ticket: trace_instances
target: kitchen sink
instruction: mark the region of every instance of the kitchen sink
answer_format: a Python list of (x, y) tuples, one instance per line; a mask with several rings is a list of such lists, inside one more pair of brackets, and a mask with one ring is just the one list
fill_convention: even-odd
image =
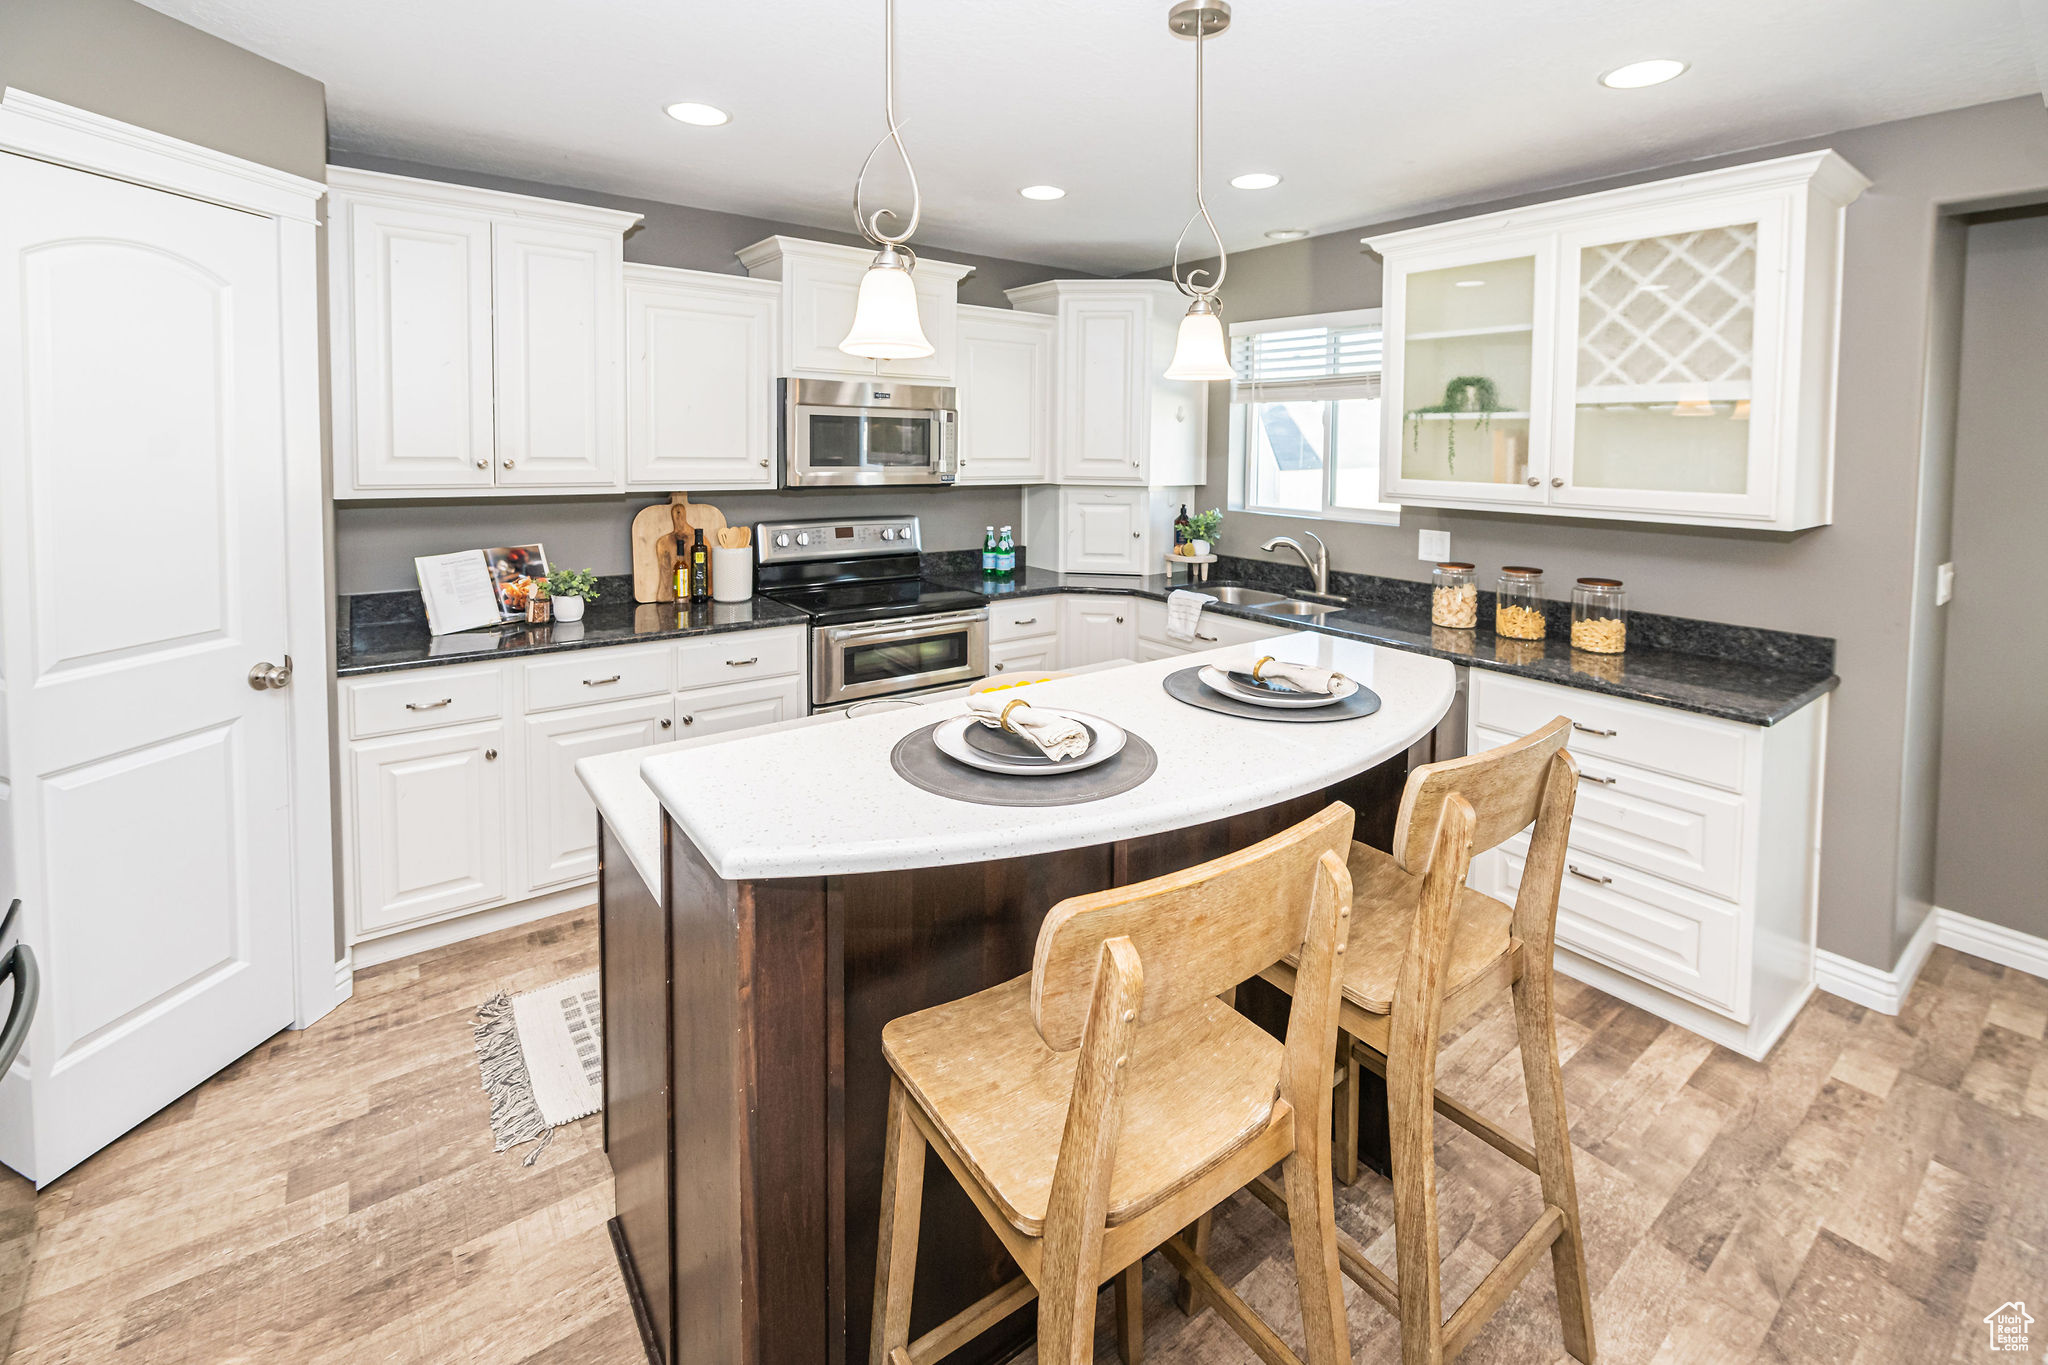
[(1283, 595), (1259, 589), (1233, 585), (1211, 587), (1198, 587), (1197, 591), (1203, 591), (1215, 597), (1221, 604), (1237, 606), (1265, 606), (1269, 604), (1282, 604), (1288, 601)]
[(1255, 610), (1268, 615), (1317, 618), (1343, 609), (1340, 605), (1302, 600), (1282, 600), (1255, 606)]

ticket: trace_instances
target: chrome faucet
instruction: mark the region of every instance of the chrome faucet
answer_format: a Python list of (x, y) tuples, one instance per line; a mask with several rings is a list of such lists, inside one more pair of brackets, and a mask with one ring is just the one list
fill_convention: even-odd
[(1284, 536), (1272, 538), (1262, 545), (1262, 551), (1271, 552), (1281, 545), (1291, 549), (1300, 557), (1312, 576), (1314, 595), (1330, 597), (1328, 582), (1329, 566), (1327, 548), (1316, 533), (1303, 530), (1302, 534), (1315, 543), (1316, 552), (1313, 557), (1294, 538)]

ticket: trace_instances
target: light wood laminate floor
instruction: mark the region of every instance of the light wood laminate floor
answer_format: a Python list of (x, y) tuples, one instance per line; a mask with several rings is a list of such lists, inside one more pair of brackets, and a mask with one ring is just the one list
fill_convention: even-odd
[[(588, 910), (360, 973), (353, 1000), (311, 1030), (280, 1036), (45, 1191), (37, 1264), (10, 1365), (74, 1362), (473, 1362), (484, 1365), (638, 1362), (640, 1349), (604, 1228), (612, 1194), (595, 1120), (565, 1128), (534, 1168), (490, 1151), (487, 1101), (477, 1085), (470, 1028), (474, 1005), (495, 989), (528, 989), (594, 965), (594, 914)], [(1562, 982), (1560, 1030), (1603, 1362), (1939, 1362), (1988, 1360), (1981, 1317), (2012, 1298), (2048, 1303), (2048, 983), (1939, 949), (1897, 1019), (1817, 995), (1767, 1063), (1751, 1063), (1589, 988)], [(1447, 1305), (1472, 1286), (1534, 1214), (1534, 1180), (1450, 1124), (1438, 1124)], [(1211, 1259), (1251, 1302), (1294, 1338), (1293, 1295), (1284, 1232), (1261, 1206), (1241, 1195), (1221, 1213)], [(1505, 1014), (1472, 1019), (1445, 1048), (1448, 1091), (1520, 1123), (1520, 1068)], [(1147, 1261), (1148, 1360), (1154, 1365), (1237, 1365), (1254, 1357), (1212, 1314), (1187, 1321), (1170, 1304), (1171, 1275)], [(1468, 1362), (1562, 1362), (1548, 1270), (1540, 1267), (1461, 1359)], [(1388, 1187), (1370, 1176), (1339, 1194), (1339, 1223), (1392, 1268)], [(1360, 1362), (1398, 1360), (1391, 1320), (1351, 1289), (1351, 1331)], [(1114, 1361), (1105, 1313), (1097, 1360)]]

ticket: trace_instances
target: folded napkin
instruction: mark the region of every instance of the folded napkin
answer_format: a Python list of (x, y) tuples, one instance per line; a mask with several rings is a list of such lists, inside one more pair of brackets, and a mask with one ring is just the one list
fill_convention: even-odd
[(1169, 638), (1185, 641), (1194, 641), (1200, 612), (1205, 606), (1218, 600), (1214, 595), (1179, 588), (1170, 593), (1167, 601), (1168, 611), (1166, 630)]
[(1057, 711), (1035, 708), (1006, 691), (970, 695), (966, 700), (969, 710), (980, 722), (993, 728), (1006, 728), (1032, 743), (1047, 757), (1056, 761), (1081, 756), (1087, 752), (1091, 742), (1088, 730), (1076, 718)]
[(1256, 661), (1248, 671), (1262, 682), (1277, 682), (1301, 692), (1324, 695), (1334, 694), (1345, 680), (1343, 674), (1302, 664), (1284, 662), (1268, 656)]

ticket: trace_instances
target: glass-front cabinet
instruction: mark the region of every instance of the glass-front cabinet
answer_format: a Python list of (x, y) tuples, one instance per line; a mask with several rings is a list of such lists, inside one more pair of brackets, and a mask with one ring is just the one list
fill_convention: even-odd
[(1830, 520), (1833, 388), (1842, 211), (1869, 182), (1833, 152), (1821, 152), (1617, 190), (1372, 239), (1386, 261), (1387, 385), (1401, 400), (1385, 407), (1384, 441), (1401, 456), (1383, 463), (1384, 496), (1402, 503), (1787, 530)]

